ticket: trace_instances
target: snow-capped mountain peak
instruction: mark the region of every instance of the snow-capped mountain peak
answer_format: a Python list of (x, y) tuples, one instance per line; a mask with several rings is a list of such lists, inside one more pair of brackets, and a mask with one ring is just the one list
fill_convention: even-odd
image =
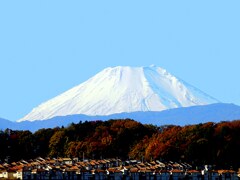
[(148, 67), (134, 67), (124, 66), (110, 67), (105, 69), (81, 84), (46, 102), (33, 109), (30, 113), (18, 121), (22, 121), (27, 120), (31, 121), (48, 119), (57, 116), (62, 116), (75, 114), (96, 115), (107, 115), (124, 112), (147, 111), (160, 111), (173, 108), (184, 107), (209, 104), (218, 102), (217, 100), (206, 94), (196, 88), (168, 73), (165, 69), (152, 65)]

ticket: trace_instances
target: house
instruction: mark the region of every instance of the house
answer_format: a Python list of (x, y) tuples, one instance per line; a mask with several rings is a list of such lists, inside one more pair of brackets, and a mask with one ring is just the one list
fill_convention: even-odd
[(161, 180), (166, 180), (170, 179), (170, 171), (166, 170), (162, 170), (159, 172), (160, 174), (161, 179), (160, 177)]
[(149, 180), (154, 180), (155, 174), (155, 172), (150, 169), (148, 169), (145, 171), (146, 177), (146, 179)]
[(119, 159), (115, 159), (112, 161), (114, 161), (113, 163), (113, 167), (118, 167), (122, 165), (122, 161)]
[(17, 179), (23, 179), (23, 168), (19, 168), (21, 169), (17, 169), (13, 175), (14, 178)]
[(23, 170), (22, 175), (23, 179), (30, 179), (32, 174), (31, 169), (30, 167), (24, 167)]
[(7, 179), (14, 179), (14, 174), (17, 172), (15, 170), (9, 169), (7, 170), (2, 170), (0, 173), (0, 178)]
[[(89, 160), (79, 161), (74, 161), (70, 158), (46, 159), (40, 158), (35, 159), (27, 161), (22, 160), (17, 162), (13, 162), (10, 164), (4, 163), (0, 164), (0, 179), (70, 179), (93, 180), (103, 180), (107, 179), (112, 180), (166, 180), (170, 179), (174, 180), (183, 179), (200, 180), (198, 179), (211, 180), (239, 180), (238, 173), (232, 170), (221, 170), (215, 171), (205, 167), (202, 172), (196, 170), (192, 170), (191, 165), (184, 163), (178, 163), (174, 162), (163, 163), (159, 161), (143, 162), (138, 161), (134, 160), (127, 161), (127, 163), (121, 161), (117, 159)], [(128, 165), (123, 167), (122, 164)]]
[(180, 177), (181, 179), (184, 178), (185, 174), (183, 170), (175, 169), (174, 169), (170, 171), (170, 175), (171, 175), (173, 180), (178, 180)]
[(91, 171), (87, 170), (83, 170), (85, 169), (81, 170), (81, 174), (80, 174), (81, 176), (81, 180), (88, 180), (92, 178), (93, 177), (93, 173), (92, 175)]
[(77, 178), (81, 176), (77, 174), (75, 169), (66, 169), (63, 173), (63, 179), (72, 179), (70, 180), (79, 179)]
[(5, 170), (1, 170), (0, 173), (0, 178), (8, 178), (8, 174), (7, 170), (3, 169)]
[(106, 170), (96, 169), (95, 171), (94, 169), (93, 176), (94, 174), (94, 179), (97, 180), (103, 180), (107, 179), (107, 177), (108, 175)]
[(140, 175), (138, 171), (139, 171), (139, 169), (135, 167), (131, 167), (133, 168), (130, 168), (129, 173), (130, 171), (129, 176), (132, 178), (130, 179), (137, 180), (138, 180)]
[(201, 180), (203, 176), (201, 172), (197, 170), (188, 170), (187, 173), (188, 177), (193, 180)]
[(55, 180), (60, 179), (58, 180), (62, 179), (63, 179), (63, 173), (60, 168), (58, 169), (56, 168), (54, 169), (49, 172), (49, 178), (50, 176), (49, 180), (50, 178), (53, 179), (57, 179)]
[(123, 174), (122, 171), (121, 171), (118, 169), (114, 169), (110, 168), (109, 170), (108, 168), (109, 174), (108, 175), (109, 179), (120, 180), (124, 179), (123, 178)]
[(31, 172), (31, 179), (49, 179), (49, 175), (48, 171), (47, 171), (43, 169), (33, 169)]
[(204, 175), (204, 180), (206, 179), (207, 180), (219, 180), (220, 178), (218, 172), (219, 171), (214, 170), (211, 170), (207, 171)]
[(239, 179), (236, 172), (232, 170), (219, 170), (218, 172), (222, 180), (239, 180)]
[(63, 164), (67, 164), (72, 165), (73, 163), (72, 159), (70, 158), (62, 158)]

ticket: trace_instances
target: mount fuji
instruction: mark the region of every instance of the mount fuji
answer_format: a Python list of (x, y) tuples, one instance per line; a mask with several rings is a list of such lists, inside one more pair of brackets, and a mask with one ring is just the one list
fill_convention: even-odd
[(101, 115), (102, 116), (120, 113), (142, 112), (153, 111), (161, 111), (175, 108), (202, 105), (206, 105), (220, 102), (214, 98), (182, 80), (174, 76), (162, 68), (154, 66), (142, 67), (116, 66), (118, 67), (110, 67), (103, 70), (88, 80), (56, 97), (45, 102), (35, 108), (23, 118), (18, 120), (18, 122), (26, 121), (45, 120), (59, 116), (65, 116), (79, 114), (91, 116)]

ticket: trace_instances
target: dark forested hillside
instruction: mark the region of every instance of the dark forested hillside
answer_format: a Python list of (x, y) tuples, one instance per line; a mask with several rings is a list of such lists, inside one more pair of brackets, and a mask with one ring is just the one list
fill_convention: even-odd
[(196, 164), (214, 164), (223, 167), (239, 167), (240, 151), (240, 121), (213, 123), (212, 122), (201, 124), (185, 126), (184, 127), (171, 125), (158, 127), (151, 125), (145, 125), (130, 119), (124, 120), (94, 121), (79, 122), (78, 124), (72, 124), (66, 128), (62, 127), (57, 127), (53, 129), (41, 129), (32, 134), (30, 131), (14, 131), (7, 129), (0, 132), (0, 158), (3, 162), (4, 160), (15, 161), (21, 159), (28, 159), (40, 156), (44, 157), (48, 156), (53, 157), (67, 157), (92, 158), (96, 159), (116, 157), (124, 159), (140, 159), (149, 160), (158, 159), (162, 160), (183, 161), (190, 162)]

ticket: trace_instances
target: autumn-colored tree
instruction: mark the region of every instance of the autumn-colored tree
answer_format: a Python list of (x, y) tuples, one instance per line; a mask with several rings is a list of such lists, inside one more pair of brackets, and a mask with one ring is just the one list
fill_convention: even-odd
[(49, 156), (53, 157), (64, 156), (64, 153), (65, 147), (68, 137), (65, 136), (65, 134), (64, 130), (58, 130), (60, 131), (56, 131), (51, 138), (49, 142), (49, 147), (50, 151), (49, 152)]
[(99, 121), (90, 121), (80, 122), (76, 124), (72, 123), (67, 127), (57, 127), (53, 129), (41, 129), (34, 133), (27, 131), (15, 131), (8, 129), (4, 131), (0, 131), (0, 160), (4, 161), (7, 157), (13, 161), (15, 161), (23, 158), (27, 159), (39, 156), (49, 156), (54, 157), (61, 156), (87, 158), (101, 158), (118, 157), (123, 159), (134, 158), (147, 160), (160, 159), (160, 160), (185, 161), (197, 164), (216, 164), (227, 169), (230, 165), (235, 168), (240, 166), (239, 162), (240, 156), (240, 121), (231, 121), (216, 123), (210, 122), (202, 124), (191, 125), (180, 127), (181, 126), (166, 125), (158, 127), (151, 125), (144, 125), (136, 121), (129, 119), (117, 119), (119, 120)]

